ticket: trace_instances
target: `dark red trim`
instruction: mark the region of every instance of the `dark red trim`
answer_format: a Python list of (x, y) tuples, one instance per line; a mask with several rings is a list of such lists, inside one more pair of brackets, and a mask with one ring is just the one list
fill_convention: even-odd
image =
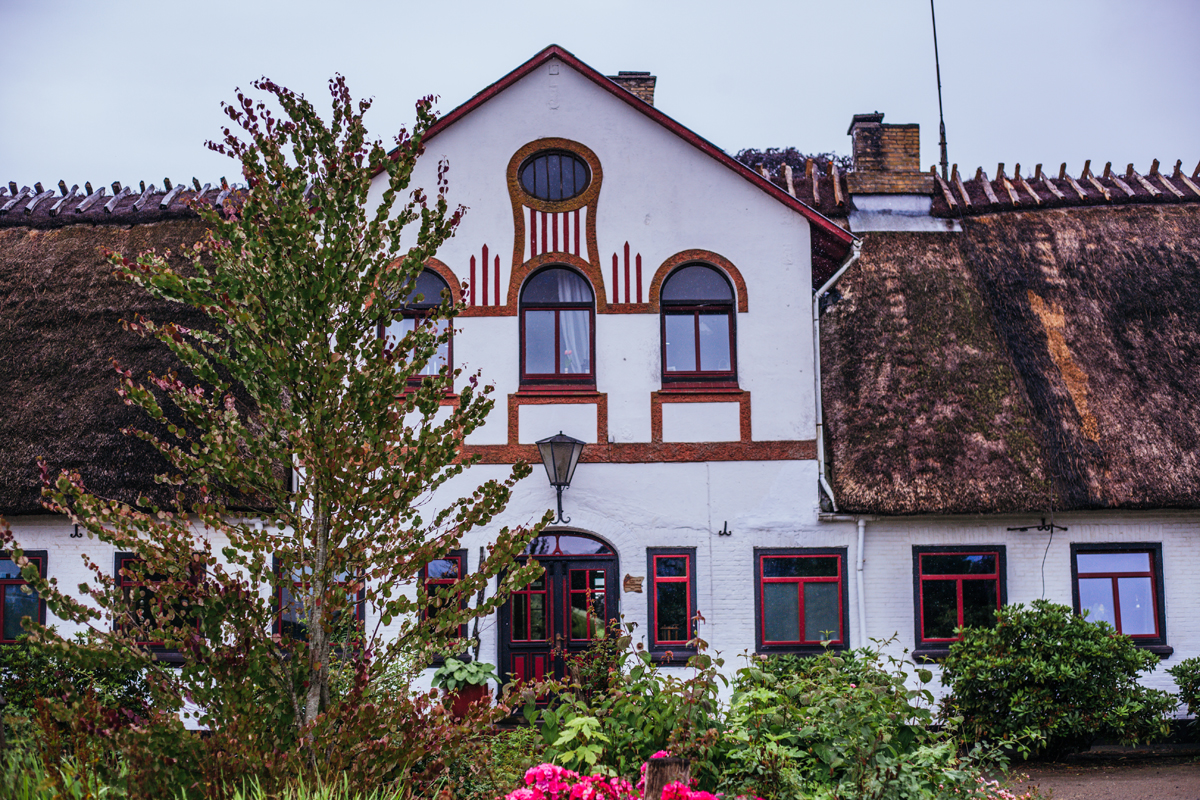
[[(788, 207), (804, 216), (825, 234), (844, 246), (839, 258), (844, 258), (855, 236), (774, 184), (752, 169), (742, 164), (718, 147), (628, 91), (557, 45), (550, 45), (527, 61), (439, 119), (427, 130), (423, 142), (427, 142), (550, 60), (556, 58), (635, 110), (661, 125)], [(374, 174), (384, 171), (381, 166)]]

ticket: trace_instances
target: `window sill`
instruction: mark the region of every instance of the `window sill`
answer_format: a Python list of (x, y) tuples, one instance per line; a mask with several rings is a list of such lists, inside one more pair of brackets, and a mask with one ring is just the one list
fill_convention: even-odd
[(664, 381), (659, 393), (663, 395), (678, 394), (741, 394), (742, 392), (736, 382), (720, 381), (709, 382), (695, 381), (684, 381), (676, 382)]
[(594, 385), (580, 386), (546, 385), (544, 386), (521, 386), (516, 393), (516, 397), (554, 397), (595, 396), (599, 394)]
[(1158, 656), (1160, 660), (1168, 660), (1174, 651), (1173, 646), (1162, 644), (1140, 644), (1135, 641), (1135, 643), (1139, 648), (1150, 652)]
[[(913, 663), (939, 663), (947, 658), (950, 652), (949, 647), (926, 647), (915, 648), (910, 655)], [(1174, 652), (1173, 647), (1168, 645), (1146, 645), (1138, 644), (1137, 646), (1156, 655), (1162, 660), (1167, 660)]]
[(777, 646), (767, 645), (758, 647), (755, 653), (760, 656), (783, 655), (808, 656), (816, 656), (828, 652), (842, 652), (848, 650), (847, 644), (831, 644), (826, 647), (819, 645), (789, 646)]

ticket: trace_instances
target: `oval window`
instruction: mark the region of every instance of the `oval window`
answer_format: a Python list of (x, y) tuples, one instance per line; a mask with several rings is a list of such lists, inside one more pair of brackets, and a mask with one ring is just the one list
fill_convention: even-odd
[(526, 160), (519, 169), (519, 177), (522, 188), (530, 195), (543, 201), (559, 201), (571, 199), (582, 193), (590, 184), (590, 171), (586, 163), (575, 154), (565, 151), (554, 150), (537, 153)]

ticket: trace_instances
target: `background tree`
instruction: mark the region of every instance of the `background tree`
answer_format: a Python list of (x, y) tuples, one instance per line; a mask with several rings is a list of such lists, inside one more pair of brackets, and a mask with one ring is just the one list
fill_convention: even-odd
[[(491, 387), (479, 387), (477, 374), (462, 382), (453, 407), (443, 405), (459, 371), (448, 365), (415, 381), (451, 333), (438, 323), (459, 312), (449, 296), (400, 339), (378, 335), (400, 312), (426, 262), (452, 234), (464, 210), (447, 207), (447, 164), (439, 165), (435, 197), (409, 185), (432, 115), (432, 97), (419, 101), (412, 133), (401, 131), (391, 152), (368, 137), (362, 120), (370, 102), (353, 102), (341, 76), (331, 79), (332, 117), (326, 124), (306, 99), (266, 79), (254, 83), (283, 113), (241, 94), (225, 110), (232, 124), (211, 148), (238, 160), (247, 186), (231, 193), (220, 209), (197, 205), (212, 234), (192, 252), (112, 256), (119, 273), (158, 297), (203, 311), (209, 322), (202, 331), (165, 320), (133, 319), (128, 326), (167, 344), (183, 366), (177, 374), (138, 376), (120, 368), (119, 393), (154, 422), (130, 433), (151, 443), (172, 466), (159, 480), (178, 487), (174, 507), (128, 506), (89, 494), (78, 474), (44, 472), (46, 506), (68, 516), (91, 536), (135, 555), (116, 580), (97, 563), (83, 604), (24, 570), (56, 616), (97, 629), (85, 645), (34, 625), (34, 640), (82, 663), (136, 663), (149, 674), (159, 715), (126, 733), (134, 758), (229, 778), (278, 768), (290, 758), (308, 770), (366, 769), (364, 753), (375, 752), (375, 762), (432, 770), (440, 755), (420, 737), (447, 722), (390, 680), (395, 692), (377, 691), (381, 678), (455, 648), (460, 623), (496, 610), (510, 588), (528, 582), (537, 565), (505, 572), (498, 594), (470, 603), (542, 526), (499, 530), (479, 568), (431, 598), (416, 586), (423, 565), (457, 547), (464, 533), (493, 519), (529, 466), (518, 463), (504, 481), (491, 480), (464, 494), (446, 485), (469, 466), (460, 445), (492, 409)], [(151, 735), (180, 727), (172, 712), (187, 700), (216, 735), (205, 741)], [(177, 652), (180, 668), (162, 670), (158, 650)], [(370, 631), (357, 622), (361, 606), (378, 622)], [(440, 747), (450, 753), (454, 736), (439, 728)], [(368, 199), (375, 173), (383, 197)]]

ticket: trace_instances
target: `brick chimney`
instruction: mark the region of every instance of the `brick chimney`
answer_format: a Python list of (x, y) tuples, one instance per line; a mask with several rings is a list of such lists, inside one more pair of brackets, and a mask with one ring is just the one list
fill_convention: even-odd
[(651, 75), (648, 71), (620, 71), (617, 76), (607, 76), (612, 80), (651, 106), (654, 106), (654, 95), (656, 83), (656, 76)]
[(920, 171), (919, 124), (882, 124), (884, 114), (876, 112), (871, 114), (855, 114), (847, 133), (852, 137), (852, 149), (854, 170), (847, 175), (848, 187), (851, 194), (927, 194), (933, 191), (933, 177)]

